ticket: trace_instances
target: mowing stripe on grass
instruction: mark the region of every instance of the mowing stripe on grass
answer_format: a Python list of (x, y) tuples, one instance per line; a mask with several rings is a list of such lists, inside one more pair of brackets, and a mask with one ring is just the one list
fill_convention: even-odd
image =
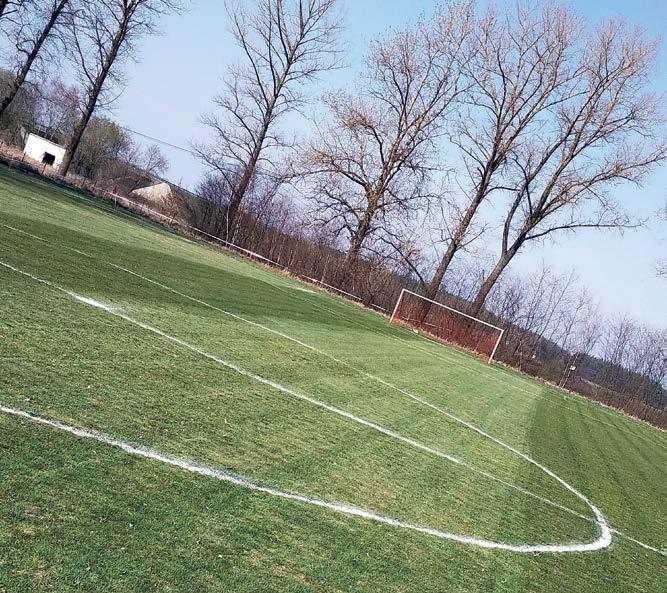
[[(53, 246), (73, 252), (95, 261), (108, 265), (192, 301), (241, 321), (262, 329), (289, 340), (367, 377), (418, 401), (421, 399), (411, 395), (407, 391), (362, 370), (328, 353), (286, 334), (222, 309), (195, 297), (191, 296), (143, 275), (109, 261), (98, 258), (81, 250), (46, 239), (37, 235), (0, 222), (3, 227)], [(551, 396), (543, 400), (552, 405), (568, 410), (576, 414), (592, 419), (597, 423), (611, 427), (616, 430), (667, 449), (667, 445), (639, 434), (632, 432), (590, 415), (580, 410), (558, 403)], [(424, 353), (453, 363), (466, 370), (471, 370), (469, 366), (427, 350), (391, 334), (382, 333), (386, 336)], [(499, 381), (514, 390), (536, 397), (536, 395), (528, 390), (504, 381)], [(329, 308), (315, 304), (315, 307), (328, 312), (338, 317), (343, 318), (339, 313)], [(591, 403), (587, 398), (569, 393), (567, 395), (576, 397), (586, 402)], [(419, 334), (422, 338), (441, 347), (441, 344)], [(598, 411), (612, 415), (616, 414), (601, 407)], [(289, 292), (277, 285), (271, 284), (279, 291), (287, 293)], [(500, 367), (493, 368), (511, 377), (506, 371)], [(443, 414), (448, 413), (431, 406)], [(630, 416), (626, 418), (640, 422)], [(357, 323), (362, 327), (366, 328), (365, 324)], [(297, 291), (307, 291), (297, 287)]]
[[(114, 306), (73, 292), (32, 274), (0, 261), (0, 265), (15, 272), (63, 293), (80, 302), (107, 312), (149, 332), (164, 338), (244, 376), (269, 386), (283, 393), (305, 401), (421, 450), (456, 463), (462, 463), (458, 459), (424, 445), (400, 434), (306, 395), (287, 388), (271, 380), (245, 370), (233, 363), (224, 360), (163, 331), (130, 317)], [(371, 511), (349, 507), (355, 512), (347, 512), (399, 527), (411, 529), (446, 539), (478, 546), (525, 553), (532, 552), (579, 552), (599, 550), (609, 546), (612, 538), (610, 529), (601, 511), (589, 501), (587, 497), (549, 470), (531, 458), (467, 422), (459, 419), (462, 424), (514, 453), (535, 466), (557, 481), (586, 504), (594, 514), (599, 533), (598, 537), (592, 542), (571, 544), (561, 544), (515, 545), (497, 541), (485, 540), (442, 531), (433, 528), (413, 525), (377, 515)], [(268, 494), (281, 492), (280, 496), (306, 502), (312, 499), (304, 495), (279, 491), (262, 487)], [(325, 506), (342, 512), (348, 506), (319, 500), (318, 506)], [(232, 481), (232, 475), (228, 474), (228, 481)]]
[[(447, 357), (423, 348), (418, 345), (386, 332), (379, 332), (386, 337), (404, 344), (408, 347), (456, 365), (465, 370), (471, 370), (467, 360), (461, 361), (466, 355), (453, 348), (451, 353), (447, 353)], [(606, 424), (640, 439), (656, 444), (667, 450), (667, 445), (648, 438), (603, 421), (574, 408), (555, 402), (552, 397), (548, 397), (544, 400), (552, 405), (563, 408), (591, 419), (602, 424)], [(5, 227), (47, 243), (71, 250), (87, 257), (95, 258), (79, 250), (51, 241), (9, 225), (0, 223)], [(96, 201), (80, 196), (83, 200), (94, 204), (110, 214), (122, 214), (127, 216), (135, 222), (144, 222), (140, 216), (108, 208)], [(331, 308), (304, 300), (319, 309), (351, 322), (368, 330), (367, 325), (355, 320), (350, 320)], [(536, 397), (535, 393), (525, 388), (493, 376), (494, 381), (499, 382), (516, 391), (524, 393), (532, 397)], [(589, 399), (572, 392), (564, 392), (564, 397), (569, 397), (587, 404), (595, 403)], [(623, 413), (604, 409), (604, 405), (598, 404), (599, 411), (616, 418)], [(494, 369), (511, 379), (517, 378), (501, 367), (495, 365)], [(283, 293), (290, 294), (288, 291), (276, 284), (267, 281), (265, 282)], [(643, 426), (647, 424), (631, 416), (625, 415), (623, 416)], [(418, 336), (431, 343), (440, 344), (419, 333)], [(304, 292), (310, 292), (319, 297), (319, 293), (298, 288), (295, 289)], [(194, 243), (195, 242), (185, 237), (179, 236), (183, 240)], [(488, 376), (487, 370), (483, 369), (481, 373)]]

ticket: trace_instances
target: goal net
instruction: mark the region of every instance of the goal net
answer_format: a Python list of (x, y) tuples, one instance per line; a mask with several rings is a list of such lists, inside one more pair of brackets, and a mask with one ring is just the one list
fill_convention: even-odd
[(432, 335), (437, 338), (463, 347), (487, 356), (490, 363), (493, 359), (503, 335), (503, 329), (405, 289), (403, 289), (395, 306), (390, 322), (404, 324)]

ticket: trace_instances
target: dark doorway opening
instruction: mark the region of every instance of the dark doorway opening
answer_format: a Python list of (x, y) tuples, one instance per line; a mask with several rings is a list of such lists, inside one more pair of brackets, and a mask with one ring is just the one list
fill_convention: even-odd
[(53, 166), (55, 162), (55, 155), (51, 154), (52, 153), (45, 152), (42, 159), (42, 163), (45, 164), (49, 166)]

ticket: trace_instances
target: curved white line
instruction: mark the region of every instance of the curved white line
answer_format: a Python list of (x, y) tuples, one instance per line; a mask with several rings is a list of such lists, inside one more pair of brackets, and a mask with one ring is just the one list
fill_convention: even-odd
[[(512, 452), (532, 464), (557, 481), (586, 504), (593, 512), (599, 531), (599, 537), (592, 542), (580, 544), (559, 544), (515, 545), (489, 540), (468, 537), (431, 528), (405, 523), (354, 507), (313, 499), (304, 495), (276, 490), (262, 486), (255, 487), (265, 493), (301, 501), (386, 523), (398, 527), (410, 529), (445, 539), (487, 548), (502, 549), (515, 552), (550, 552), (555, 553), (593, 551), (608, 547), (611, 542), (611, 531), (601, 511), (588, 500), (584, 495), (548, 469), (529, 457), (471, 424), (443, 411), (445, 415)], [(128, 316), (113, 306), (77, 294), (27, 272), (0, 261), (1, 265), (13, 271), (68, 295), (78, 301), (105, 311), (126, 321), (192, 351), (240, 374), (269, 386), (281, 392), (305, 401), (389, 436), (414, 447), (456, 463), (461, 461), (457, 459), (386, 428), (355, 416), (350, 413), (283, 386), (271, 380), (255, 374), (149, 325), (143, 323)], [(230, 474), (220, 473), (220, 479), (243, 485), (241, 478), (235, 478)], [(412, 398), (436, 409), (432, 404), (405, 392)], [(119, 441), (116, 445), (125, 449), (126, 443)]]
[(91, 439), (120, 449), (129, 454), (150, 459), (194, 473), (230, 483), (240, 487), (273, 496), (324, 508), (344, 514), (359, 517), (399, 528), (407, 529), (443, 539), (451, 540), (459, 543), (493, 549), (499, 549), (513, 552), (526, 553), (548, 552), (553, 553), (581, 552), (601, 549), (606, 546), (597, 541), (587, 544), (540, 545), (514, 545), (455, 534), (428, 527), (400, 521), (359, 507), (327, 501), (293, 492), (285, 491), (260, 484), (246, 477), (195, 463), (189, 460), (164, 454), (154, 450), (129, 443), (92, 430), (65, 424), (61, 422), (33, 415), (21, 410), (0, 405), (0, 412), (63, 431), (82, 438)]

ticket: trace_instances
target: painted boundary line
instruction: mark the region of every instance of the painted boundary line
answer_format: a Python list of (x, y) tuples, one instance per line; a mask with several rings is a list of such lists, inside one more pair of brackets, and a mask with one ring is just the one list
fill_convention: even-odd
[[(567, 401), (568, 397), (574, 399), (576, 403), (593, 406), (595, 410), (620, 420), (626, 419), (643, 428), (655, 429), (664, 434), (665, 431), (629, 415), (618, 411), (613, 408), (608, 408), (599, 402), (584, 397), (572, 392), (566, 392), (553, 396), (545, 396), (544, 401), (551, 405), (567, 410), (577, 415), (588, 418), (599, 424), (611, 427), (616, 431), (624, 433), (632, 437), (660, 447), (667, 450), (667, 445), (642, 434), (636, 433), (591, 415), (579, 409), (568, 406), (556, 401), (555, 396)], [(441, 360), (454, 364), (465, 370), (472, 370), (463, 363), (444, 356), (397, 337), (385, 334), (389, 338), (399, 341), (409, 347)], [(525, 394), (534, 399), (540, 395), (523, 387), (513, 384), (506, 380), (495, 379), (510, 389)], [(517, 379), (525, 381), (540, 381), (536, 378), (522, 377), (516, 377), (501, 365), (497, 365), (492, 368), (510, 379)], [(430, 338), (428, 334), (420, 333), (419, 337), (436, 346), (443, 347), (442, 343)], [(411, 331), (396, 324), (397, 328), (407, 334), (412, 335)], [(460, 353), (456, 348), (452, 348), (450, 352)], [(552, 388), (555, 387), (545, 383), (544, 388)]]
[(433, 528), (405, 522), (354, 506), (327, 501), (293, 492), (281, 490), (260, 484), (244, 476), (226, 472), (185, 459), (164, 454), (152, 449), (132, 444), (96, 431), (70, 425), (30, 414), (24, 411), (0, 405), (0, 412), (36, 424), (59, 430), (81, 438), (90, 439), (120, 449), (129, 454), (153, 460), (193, 473), (223, 481), (246, 489), (276, 497), (316, 506), (347, 515), (359, 517), (390, 526), (414, 531), (439, 538), (484, 548), (499, 549), (513, 552), (528, 553), (546, 552), (559, 553), (596, 550), (607, 546), (595, 542), (588, 544), (579, 544), (528, 546), (505, 544), (446, 532)]
[[(249, 478), (216, 469), (177, 457), (162, 454), (154, 450), (129, 443), (92, 430), (65, 424), (61, 422), (37, 416), (21, 410), (0, 405), (0, 412), (20, 419), (66, 432), (82, 438), (92, 439), (104, 444), (118, 448), (130, 454), (158, 461), (194, 473), (210, 477), (252, 490), (329, 509), (338, 512), (371, 520), (392, 526), (413, 530), (445, 539), (451, 539), (438, 530), (402, 522), (355, 507), (279, 490), (261, 485)], [(619, 535), (648, 550), (667, 555), (667, 553), (650, 546), (630, 537), (615, 529), (610, 530)], [(453, 541), (486, 547), (478, 539), (462, 537)], [(572, 511), (571, 512), (588, 521), (594, 521), (590, 518)]]
[[(537, 467), (583, 501), (593, 512), (599, 532), (598, 536), (594, 541), (585, 543), (520, 545), (482, 539), (446, 532), (429, 527), (418, 526), (378, 515), (371, 511), (355, 508), (354, 514), (395, 526), (418, 531), (441, 538), (472, 545), (523, 553), (560, 553), (594, 551), (608, 547), (612, 540), (611, 531), (601, 511), (595, 506), (581, 493), (548, 469), (524, 454), (466, 422), (457, 419), (459, 422), (519, 456)], [(134, 325), (183, 347), (244, 376), (269, 386), (285, 394), (303, 400), (428, 453), (455, 463), (462, 463), (458, 459), (424, 445), (400, 434), (306, 395), (287, 388), (271, 380), (245, 370), (235, 364), (224, 360), (165, 332), (130, 317), (113, 306), (75, 293), (34, 275), (0, 261), (0, 265), (15, 272), (63, 293), (80, 302), (105, 311)], [(262, 487), (265, 493), (306, 502), (314, 500), (304, 495), (280, 491)], [(327, 503), (321, 500), (316, 504), (341, 512), (350, 507), (336, 503)], [(117, 440), (116, 446), (126, 449), (122, 445), (130, 445)], [(235, 484), (247, 487), (240, 478)], [(225, 481), (233, 481), (230, 473)], [(76, 427), (69, 427), (71, 433)]]
[[(191, 301), (288, 340), (327, 358), (403, 394), (417, 402), (424, 405), (456, 422), (462, 423), (469, 428), (507, 448), (508, 446), (473, 426), (441, 409), (425, 400), (380, 378), (366, 372), (321, 350), (288, 335), (215, 306), (159, 282), (116, 264), (100, 259), (80, 250), (53, 242), (28, 232), (7, 225), (1, 224), (7, 228), (38, 240), (76, 253), (90, 259), (108, 265)], [(588, 521), (595, 522), (595, 519), (499, 478), (464, 461), (442, 454), (440, 455), (453, 462), (458, 463), (482, 476), (498, 482), (506, 486), (549, 505)], [(113, 312), (111, 307), (80, 296), (5, 264), (2, 265), (62, 291), (82, 302)], [(667, 553), (633, 538), (618, 530), (612, 528), (610, 531), (646, 549), (663, 555)], [(519, 456), (524, 456), (514, 449), (508, 448)], [(133, 320), (127, 319), (134, 323), (138, 323)], [(610, 424), (614, 428), (618, 428)]]

